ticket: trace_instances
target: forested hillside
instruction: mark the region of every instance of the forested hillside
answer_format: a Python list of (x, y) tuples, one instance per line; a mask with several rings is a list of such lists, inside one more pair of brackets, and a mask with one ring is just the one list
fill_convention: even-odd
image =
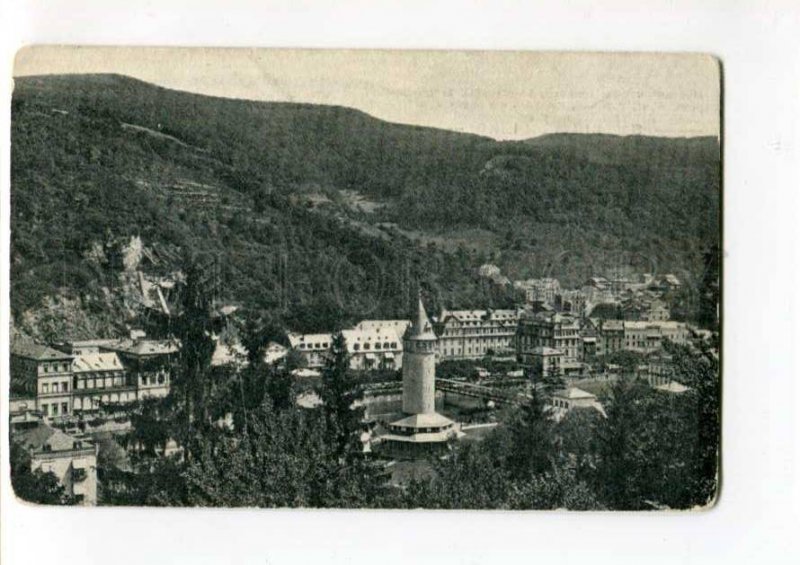
[[(17, 78), (12, 103), (12, 308), (18, 327), (24, 313), (43, 308), (43, 299), (56, 294), (76, 300), (83, 317), (109, 317), (111, 274), (101, 262), (89, 260), (93, 249), (111, 240), (136, 236), (167, 258), (196, 253), (213, 258), (220, 267), (226, 299), (271, 312), (298, 329), (319, 329), (331, 320), (375, 316), (397, 316), (406, 311), (409, 292), (421, 280), (440, 304), (504, 303), (509, 298), (480, 284), (474, 275), (477, 266), (490, 259), (512, 276), (556, 275), (569, 281), (633, 257), (644, 257), (660, 271), (674, 270), (688, 279), (701, 277), (703, 251), (717, 244), (719, 219), (719, 150), (716, 138), (674, 139), (570, 135), (547, 136), (520, 142), (499, 142), (479, 136), (387, 123), (348, 108), (221, 99), (173, 91), (114, 74)], [(180, 268), (178, 259), (169, 259), (160, 269)]]

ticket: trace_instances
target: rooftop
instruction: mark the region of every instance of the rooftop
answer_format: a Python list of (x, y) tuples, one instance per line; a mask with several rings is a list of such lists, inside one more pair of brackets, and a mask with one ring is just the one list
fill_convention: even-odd
[(236, 365), (241, 366), (245, 364), (247, 357), (247, 351), (243, 345), (238, 342), (230, 343), (226, 343), (218, 339), (215, 344), (215, 348), (212, 355), (211, 364), (213, 366)]
[(37, 344), (29, 342), (15, 342), (11, 344), (10, 353), (13, 355), (38, 361), (61, 360), (71, 360), (73, 356), (44, 345)]
[(291, 347), (296, 347), (302, 343), (331, 342), (334, 334), (328, 333), (304, 334), (290, 333), (287, 335)]
[(74, 347), (83, 347), (100, 346), (111, 345), (121, 340), (114, 338), (95, 338), (97, 339), (81, 340), (68, 340), (64, 342), (67, 345)]
[[(392, 328), (368, 327), (365, 329), (357, 329), (343, 330), (342, 333), (348, 345), (348, 350), (352, 351), (354, 343), (367, 343), (382, 342), (395, 343), (398, 350), (400, 347), (402, 334), (398, 334), (396, 330)], [(407, 331), (404, 328), (403, 332)]]
[(362, 320), (352, 329), (365, 331), (386, 330), (395, 331), (400, 339), (412, 322), (408, 320), (392, 319), (394, 320)]
[(14, 434), (13, 440), (32, 452), (37, 453), (47, 451), (66, 451), (83, 448), (87, 448), (91, 446), (90, 442), (76, 438), (49, 426), (41, 422), (39, 425), (21, 430)]
[(173, 340), (136, 340), (126, 339), (114, 344), (102, 347), (115, 351), (137, 355), (161, 355), (175, 353), (179, 351), (179, 345), (177, 341)]
[(121, 370), (123, 367), (116, 353), (101, 353), (80, 355), (73, 360), (72, 368), (73, 372), (77, 373), (95, 371), (108, 371)]
[(656, 390), (678, 394), (684, 393), (690, 389), (686, 386), (678, 382), (673, 380), (667, 384), (656, 386)]
[(451, 426), (454, 422), (448, 418), (435, 412), (430, 414), (417, 414), (411, 415), (391, 423), (391, 425), (406, 428), (443, 428)]
[(585, 399), (597, 399), (596, 395), (593, 394), (576, 387), (569, 387), (571, 388), (554, 392), (552, 396), (556, 396), (560, 398), (564, 398), (572, 400)]
[(515, 320), (518, 316), (517, 311), (512, 309), (504, 309), (492, 310), (481, 309), (477, 310), (443, 310), (439, 320), (443, 322), (449, 317), (455, 318), (459, 321), (479, 321), (488, 319), (491, 320)]

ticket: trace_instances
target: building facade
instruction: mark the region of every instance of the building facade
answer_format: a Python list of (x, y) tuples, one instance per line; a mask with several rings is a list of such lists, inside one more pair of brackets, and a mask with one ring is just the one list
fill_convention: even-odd
[(513, 351), (517, 324), (519, 315), (517, 310), (443, 310), (434, 325), (437, 338), (437, 353), (439, 360), (470, 359), (479, 359), (487, 355)]
[(178, 343), (173, 340), (98, 340), (62, 343), (55, 348), (39, 344), (11, 343), (11, 394), (33, 399), (30, 409), (39, 412), (47, 419), (64, 419), (82, 413), (101, 409), (103, 405), (124, 404), (151, 396), (165, 397), (169, 392), (172, 368), (177, 359)]
[(88, 440), (71, 436), (40, 422), (32, 422), (30, 426), (18, 427), (13, 433), (11, 439), (27, 451), (31, 459), (31, 471), (39, 470), (53, 473), (64, 488), (67, 495), (73, 498), (78, 505), (93, 506), (97, 504), (97, 446)]
[(117, 354), (112, 352), (86, 353), (75, 358), (72, 363), (73, 383), (73, 412), (80, 412), (95, 411), (108, 404), (126, 404), (137, 400), (137, 388), (134, 376), (125, 370)]
[(638, 321), (668, 321), (670, 318), (670, 311), (666, 303), (659, 299), (640, 299), (632, 298), (621, 303), (620, 308), (622, 316), (625, 320)]
[(552, 312), (526, 313), (520, 316), (515, 337), (516, 352), (518, 357), (538, 347), (545, 347), (561, 351), (565, 360), (573, 362), (583, 360), (583, 342), (581, 332), (581, 324), (579, 318), (567, 315)]
[(686, 344), (689, 339), (689, 330), (685, 323), (674, 321), (640, 321), (618, 320), (596, 320), (591, 322), (596, 330), (598, 355), (606, 355), (619, 351), (633, 351), (646, 354), (660, 350), (664, 342), (668, 341), (678, 344)]
[(518, 357), (518, 361), (527, 368), (528, 375), (535, 383), (543, 378), (558, 377), (564, 374), (562, 365), (564, 356), (563, 352), (557, 349), (541, 346), (537, 346), (530, 349), (526, 350)]
[(10, 355), (10, 372), (12, 393), (23, 394), (36, 397), (36, 409), (47, 417), (63, 417), (72, 415), (72, 366), (73, 356), (44, 345), (17, 343), (12, 343)]
[(289, 333), (287, 337), (291, 348), (300, 353), (305, 363), (308, 368), (321, 368), (325, 366), (331, 354), (333, 338), (333, 334), (329, 333), (303, 334)]
[[(350, 368), (356, 370), (369, 370), (376, 369), (397, 370), (402, 368), (403, 358), (403, 343), (402, 338), (406, 330), (412, 323), (408, 320), (364, 320), (353, 328), (342, 331), (350, 360)], [(302, 354), (308, 368), (323, 368), (331, 355), (334, 335), (330, 333), (318, 334), (288, 334), (290, 347)]]
[(536, 302), (540, 302), (552, 306), (556, 304), (556, 296), (561, 293), (561, 287), (559, 281), (553, 278), (541, 278), (539, 279), (531, 279), (519, 281), (515, 281), (515, 288), (524, 292), (526, 303), (530, 304)]
[(176, 340), (127, 339), (116, 342), (112, 344), (101, 346), (101, 351), (116, 353), (135, 384), (137, 399), (141, 400), (150, 397), (164, 397), (168, 395), (170, 388), (173, 369), (178, 360), (179, 344)]

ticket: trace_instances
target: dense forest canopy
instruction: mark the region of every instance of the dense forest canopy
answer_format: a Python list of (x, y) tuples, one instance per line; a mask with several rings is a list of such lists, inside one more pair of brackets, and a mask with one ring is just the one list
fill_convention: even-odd
[[(719, 244), (719, 147), (716, 138), (677, 139), (561, 134), (510, 143), (451, 131), (387, 123), (349, 108), (224, 99), (173, 91), (117, 75), (55, 75), (17, 79), (12, 104), (12, 307), (17, 323), (24, 312), (43, 308), (43, 299), (58, 292), (79, 298), (82, 310), (99, 316), (108, 311), (109, 272), (87, 259), (94, 247), (111, 239), (136, 236), (168, 257), (179, 250), (210, 256), (220, 265), (227, 299), (278, 312), (284, 322), (301, 330), (320, 329), (329, 320), (404, 315), (414, 286), (427, 286), (439, 306), (505, 305), (510, 298), (479, 283), (474, 270), (484, 261), (493, 261), (512, 277), (551, 275), (576, 285), (582, 276), (634, 261), (661, 272), (674, 271), (692, 284), (703, 277), (703, 254)], [(354, 193), (371, 205), (364, 207), (347, 200)]]

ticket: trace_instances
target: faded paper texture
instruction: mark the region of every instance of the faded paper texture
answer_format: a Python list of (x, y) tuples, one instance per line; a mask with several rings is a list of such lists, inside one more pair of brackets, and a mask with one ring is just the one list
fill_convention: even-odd
[(712, 506), (719, 492), (721, 278), (720, 62), (704, 54), (166, 48), (31, 46), (16, 54), (12, 105), (11, 248), (11, 475), (17, 497), (41, 504), (560, 510), (687, 510)]

